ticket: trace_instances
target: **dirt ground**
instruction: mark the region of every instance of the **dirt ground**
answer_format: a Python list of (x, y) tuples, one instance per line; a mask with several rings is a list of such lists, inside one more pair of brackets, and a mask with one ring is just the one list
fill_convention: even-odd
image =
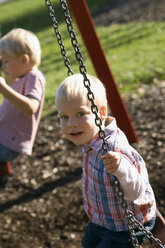
[[(81, 239), (88, 220), (83, 209), (81, 189), (81, 153), (80, 148), (62, 138), (59, 127), (59, 122), (55, 114), (42, 120), (40, 124), (32, 156), (30, 157), (24, 155), (12, 161), (13, 175), (9, 178), (5, 188), (0, 188), (0, 248), (77, 248), (81, 247)], [(144, 93), (144, 97), (140, 97), (135, 94), (124, 100), (128, 109), (139, 139), (139, 143), (132, 145), (138, 150), (145, 160), (148, 168), (150, 180), (156, 196), (157, 204), (159, 210), (165, 217), (165, 186), (164, 182), (165, 176), (165, 169), (164, 165), (165, 157), (165, 82), (159, 82), (155, 79), (152, 88), (143, 87), (139, 89), (139, 93)], [(114, 22), (150, 20), (164, 20), (165, 0), (150, 1), (146, 0), (128, 1), (116, 1), (116, 5), (105, 7), (101, 12), (94, 15), (94, 20), (97, 25), (101, 23), (107, 25), (107, 19), (109, 23)]]

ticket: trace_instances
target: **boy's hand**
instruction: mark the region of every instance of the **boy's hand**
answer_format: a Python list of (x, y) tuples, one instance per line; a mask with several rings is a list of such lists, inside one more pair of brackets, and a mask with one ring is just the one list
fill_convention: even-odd
[(117, 169), (118, 168), (121, 161), (121, 154), (117, 152), (109, 151), (111, 152), (107, 152), (104, 156), (100, 157), (102, 158), (104, 163), (106, 167), (107, 172), (111, 174), (113, 174)]

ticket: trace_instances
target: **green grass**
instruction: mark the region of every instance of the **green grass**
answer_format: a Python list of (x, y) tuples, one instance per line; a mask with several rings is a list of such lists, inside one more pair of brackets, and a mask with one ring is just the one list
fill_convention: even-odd
[[(165, 66), (164, 62), (165, 52), (164, 42), (165, 38), (165, 22), (156, 22), (144, 23), (133, 23), (121, 25), (118, 24), (105, 27), (100, 26), (96, 28), (97, 33), (99, 37), (115, 79), (119, 87), (120, 92), (124, 95), (126, 93), (130, 94), (138, 89), (143, 84), (152, 85), (154, 79), (161, 80), (165, 79)], [(52, 25), (46, 5), (44, 0), (27, 0), (14, 0), (0, 5), (1, 12), (0, 19), (1, 31), (3, 35), (13, 28), (20, 27), (30, 30), (36, 34), (40, 40), (42, 51), (42, 63), (40, 67), (46, 77), (46, 96), (43, 115), (47, 114), (55, 109), (54, 99), (56, 90), (60, 83), (67, 75), (67, 70), (64, 64), (60, 50)], [(75, 58), (74, 53), (63, 17), (61, 13), (59, 2), (52, 0), (58, 22), (59, 22), (59, 27), (71, 64), (74, 73), (79, 72), (79, 65)], [(85, 65), (89, 74), (95, 74), (95, 72), (75, 23), (73, 23)], [(95, 1), (91, 0), (86, 0), (89, 6), (91, 11), (96, 11), (104, 4), (109, 4), (110, 0), (99, 0)]]
[(102, 9), (104, 5), (105, 6), (109, 5), (117, 0), (86, 0), (87, 3), (90, 10), (92, 10), (94, 12), (98, 11), (101, 7)]
[(112, 70), (115, 76), (116, 82), (118, 83), (120, 90), (124, 93), (127, 91), (131, 91), (135, 90), (140, 87), (141, 84), (152, 84), (154, 79), (163, 80), (165, 77), (165, 66), (163, 61), (165, 56), (165, 48), (163, 45), (165, 37), (165, 23), (157, 22), (150, 23), (132, 23), (125, 25), (114, 25), (109, 28), (101, 27), (97, 29), (98, 32), (107, 57)]

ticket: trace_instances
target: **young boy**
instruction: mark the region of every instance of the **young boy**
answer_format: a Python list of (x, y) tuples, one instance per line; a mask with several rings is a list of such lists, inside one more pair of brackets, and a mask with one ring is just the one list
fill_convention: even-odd
[(0, 39), (0, 54), (2, 62), (2, 70), (6, 78), (0, 77), (0, 93), (5, 98), (0, 106), (0, 181), (2, 181), (5, 163), (4, 162), (12, 160), (22, 153), (31, 155), (34, 142), (39, 123), (44, 100), (45, 88), (45, 78), (42, 73), (38, 70), (41, 60), (41, 52), (39, 40), (32, 32), (19, 28), (18, 28), (11, 31)]
[[(98, 108), (98, 114), (102, 122), (102, 129), (104, 129), (106, 142), (109, 146), (109, 150), (106, 154), (102, 147), (102, 139), (98, 136), (99, 129), (95, 123), (95, 116), (91, 110), (91, 104), (87, 97), (87, 90), (83, 82), (83, 77), (80, 73), (66, 78), (59, 87), (56, 94), (56, 105), (60, 120), (60, 126), (62, 131), (66, 138), (78, 145), (82, 145), (82, 167), (83, 171), (82, 180), (82, 187), (84, 203), (84, 208), (90, 220), (86, 229), (82, 242), (83, 248), (118, 248), (116, 247), (128, 248), (133, 247), (126, 220), (124, 217), (123, 210), (113, 185), (114, 175), (118, 178), (129, 208), (134, 214), (136, 219), (145, 226), (148, 230), (152, 230), (154, 226), (156, 213), (156, 204), (153, 191), (149, 182), (147, 170), (144, 161), (134, 148), (130, 146), (125, 135), (117, 126), (115, 118), (107, 115), (108, 108), (107, 103), (106, 92), (104, 87), (100, 80), (87, 74), (90, 84), (90, 88), (94, 95), (94, 101)], [(140, 245), (145, 236), (141, 231), (134, 229)]]

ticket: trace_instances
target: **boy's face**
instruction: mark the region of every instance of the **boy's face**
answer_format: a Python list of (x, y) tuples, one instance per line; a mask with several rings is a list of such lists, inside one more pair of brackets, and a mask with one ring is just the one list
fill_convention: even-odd
[(11, 56), (9, 53), (3, 52), (2, 55), (1, 60), (2, 58), (2, 69), (4, 73), (7, 80), (19, 78), (22, 74), (24, 69), (24, 61), (22, 56), (21, 55), (16, 57), (15, 56)]
[(98, 132), (99, 130), (95, 123), (95, 116), (92, 112), (90, 107), (88, 107), (86, 101), (83, 99), (79, 97), (75, 97), (74, 99), (70, 100), (62, 100), (59, 105), (58, 110), (60, 121), (60, 126), (63, 133), (67, 139), (71, 141), (77, 145), (81, 145), (84, 144), (89, 143)]

